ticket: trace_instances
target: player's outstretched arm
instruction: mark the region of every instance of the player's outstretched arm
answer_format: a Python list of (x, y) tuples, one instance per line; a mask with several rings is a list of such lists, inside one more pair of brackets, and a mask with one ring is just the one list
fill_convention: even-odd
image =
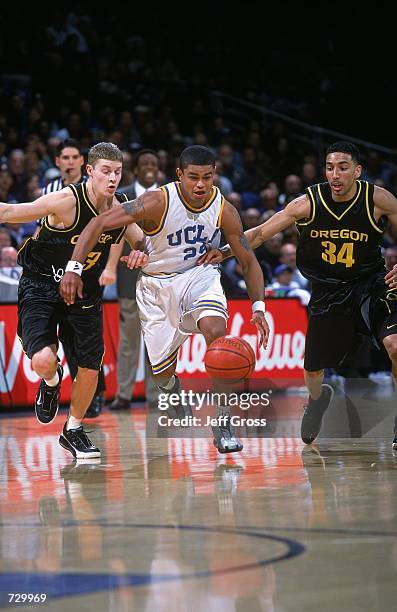
[(247, 287), (248, 294), (252, 302), (252, 306), (253, 312), (252, 321), (256, 326), (260, 335), (260, 343), (266, 347), (269, 334), (269, 328), (264, 314), (265, 310), (264, 299), (264, 280), (262, 271), (258, 262), (244, 234), (240, 217), (237, 211), (230, 203), (226, 202), (223, 213), (221, 227), (233, 251), (241, 265), (243, 274)]
[(5, 203), (0, 203), (0, 223), (25, 223), (38, 220), (50, 214), (54, 214), (61, 219), (63, 214), (66, 213), (75, 206), (75, 199), (70, 189), (66, 188), (59, 191), (50, 193), (39, 197), (34, 202), (28, 203), (9, 204)]
[[(276, 213), (264, 223), (256, 227), (245, 231), (244, 233), (249, 245), (253, 250), (257, 248), (276, 234), (284, 230), (297, 221), (310, 217), (310, 202), (307, 195), (303, 195), (290, 202), (283, 210)], [(198, 264), (218, 263), (234, 255), (233, 249), (229, 243), (220, 249), (214, 249), (210, 250), (199, 259)]]
[(74, 303), (76, 292), (80, 298), (83, 294), (83, 284), (80, 277), (83, 270), (83, 266), (88, 254), (95, 245), (103, 232), (147, 219), (156, 219), (161, 213), (164, 202), (164, 196), (161, 190), (147, 191), (134, 200), (125, 202), (102, 213), (88, 223), (80, 235), (73, 252), (71, 260), (68, 264), (60, 284), (60, 293), (65, 301), (69, 305)]

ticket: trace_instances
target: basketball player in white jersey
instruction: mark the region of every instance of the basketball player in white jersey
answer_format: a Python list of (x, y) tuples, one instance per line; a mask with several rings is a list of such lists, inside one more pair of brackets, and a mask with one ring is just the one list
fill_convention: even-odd
[[(221, 229), (242, 267), (253, 311), (252, 320), (259, 332), (261, 341), (266, 347), (269, 330), (264, 314), (264, 280), (260, 266), (244, 235), (239, 215), (235, 208), (223, 198), (218, 188), (213, 186), (215, 167), (215, 157), (210, 149), (196, 144), (183, 150), (176, 173), (179, 180), (152, 191), (145, 192), (137, 198), (107, 211), (88, 224), (78, 239), (68, 268), (74, 265), (75, 272), (66, 272), (61, 282), (60, 292), (67, 304), (73, 304), (76, 295), (82, 295), (81, 269), (88, 253), (104, 231), (137, 222), (145, 234), (145, 251), (148, 257), (137, 283), (137, 299), (143, 334), (154, 376), (161, 391), (171, 394), (179, 391), (180, 385), (175, 374), (178, 350), (189, 334), (202, 333), (208, 346), (214, 340), (226, 334), (227, 303), (220, 281), (220, 273), (217, 266), (196, 266), (197, 261), (208, 247), (219, 245)], [(220, 453), (242, 451), (242, 444), (236, 437), (230, 422), (228, 407), (218, 407), (218, 426), (213, 428), (215, 445)]]

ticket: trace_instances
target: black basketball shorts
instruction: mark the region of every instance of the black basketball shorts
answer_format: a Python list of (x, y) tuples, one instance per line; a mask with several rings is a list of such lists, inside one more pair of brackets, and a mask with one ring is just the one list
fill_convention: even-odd
[(59, 340), (68, 344), (69, 350), (75, 355), (78, 366), (95, 370), (99, 370), (101, 365), (104, 351), (102, 311), (102, 302), (101, 295), (90, 295), (82, 300), (77, 300), (75, 304), (67, 306), (59, 293), (59, 285), (22, 275), (19, 285), (18, 296), (18, 335), (22, 343), (23, 349), (29, 358), (45, 347), (51, 345), (58, 346)]
[(374, 344), (378, 347), (382, 346), (384, 338), (397, 332), (397, 289), (389, 289), (384, 282), (384, 274), (382, 273), (374, 276), (371, 282), (365, 281), (362, 286), (358, 286), (352, 294), (353, 304), (349, 304), (345, 313), (331, 309), (325, 313), (310, 315), (306, 335), (304, 368), (308, 371), (317, 371), (327, 368), (337, 368), (345, 358), (354, 352), (355, 348), (358, 344), (358, 334), (365, 334), (371, 337)]

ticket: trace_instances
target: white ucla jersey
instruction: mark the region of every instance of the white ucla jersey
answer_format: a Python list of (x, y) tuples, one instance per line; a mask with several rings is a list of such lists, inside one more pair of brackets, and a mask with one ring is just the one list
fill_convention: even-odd
[(221, 217), (224, 205), (224, 198), (217, 187), (213, 187), (211, 195), (207, 202), (200, 208), (193, 208), (185, 199), (179, 182), (172, 182), (161, 187), (164, 193), (166, 202), (165, 210), (158, 228), (152, 232), (145, 232), (145, 249), (149, 257), (148, 262), (143, 268), (143, 273), (154, 276), (169, 276), (183, 272), (194, 267), (199, 257), (204, 253), (208, 245), (219, 246)]

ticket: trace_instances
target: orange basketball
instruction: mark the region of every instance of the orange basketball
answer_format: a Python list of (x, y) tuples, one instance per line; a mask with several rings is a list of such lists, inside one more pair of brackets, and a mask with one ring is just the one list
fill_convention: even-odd
[(207, 348), (204, 360), (206, 371), (211, 378), (240, 380), (249, 378), (255, 369), (255, 354), (249, 343), (241, 338), (229, 335), (218, 338)]

